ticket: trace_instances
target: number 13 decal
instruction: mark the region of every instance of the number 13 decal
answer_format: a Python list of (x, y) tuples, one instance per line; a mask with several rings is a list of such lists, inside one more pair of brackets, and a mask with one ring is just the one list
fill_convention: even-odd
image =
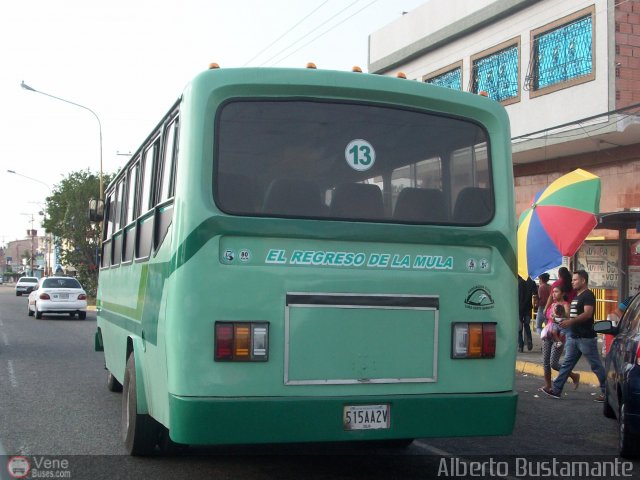
[(357, 171), (365, 171), (369, 169), (374, 165), (376, 156), (373, 146), (365, 140), (361, 139), (354, 139), (345, 147), (345, 160), (350, 167)]

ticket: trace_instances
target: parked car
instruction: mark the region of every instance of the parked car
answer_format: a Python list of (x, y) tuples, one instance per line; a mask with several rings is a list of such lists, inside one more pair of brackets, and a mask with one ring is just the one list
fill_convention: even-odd
[(37, 288), (30, 293), (28, 303), (28, 315), (41, 319), (44, 314), (68, 314), (72, 319), (77, 314), (80, 319), (86, 319), (87, 301), (86, 293), (80, 284), (75, 278), (69, 277), (48, 277), (40, 280)]
[(25, 294), (29, 294), (36, 286), (38, 282), (38, 277), (30, 277), (24, 276), (18, 279), (16, 284), (15, 289), (16, 296), (20, 296), (24, 293)]
[(606, 417), (617, 419), (618, 423), (619, 452), (622, 457), (631, 458), (640, 456), (640, 293), (631, 302), (616, 327), (611, 321), (597, 322), (594, 326), (595, 332), (615, 335), (605, 359), (606, 381), (604, 408), (603, 412)]

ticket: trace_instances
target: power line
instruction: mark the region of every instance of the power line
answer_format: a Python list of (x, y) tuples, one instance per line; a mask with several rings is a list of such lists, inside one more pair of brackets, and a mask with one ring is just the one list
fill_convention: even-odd
[(361, 12), (379, 0), (374, 0), (368, 4), (348, 17), (336, 24), (321, 34), (315, 37), (311, 40), (292, 52), (288, 55), (280, 59), (276, 64), (284, 60), (300, 50), (311, 43), (320, 38), (330, 31), (336, 28), (343, 23)]
[(329, 0), (325, 0), (325, 1), (291, 27), (281, 35), (277, 38), (246, 62), (243, 66), (247, 66), (251, 62), (254, 60), (280, 40), (302, 23), (326, 4), (327, 4)]
[(306, 38), (307, 37), (347, 10), (360, 1), (361, 0), (355, 0), (346, 7), (341, 10), (319, 25), (315, 28), (304, 35), (289, 45), (279, 51), (260, 65), (261, 66), (266, 64), (283, 53), (284, 52)]

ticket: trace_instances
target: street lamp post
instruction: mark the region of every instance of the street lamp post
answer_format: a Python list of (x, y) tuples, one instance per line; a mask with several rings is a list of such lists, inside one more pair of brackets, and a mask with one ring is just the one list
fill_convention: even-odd
[(26, 90), (38, 93), (63, 102), (79, 107), (88, 111), (95, 117), (98, 123), (99, 127), (100, 153), (100, 157), (99, 190), (99, 196), (100, 200), (102, 200), (104, 191), (103, 178), (103, 158), (102, 133), (101, 122), (97, 114), (91, 109), (83, 105), (46, 93), (35, 89), (26, 84), (22, 80), (21, 87)]

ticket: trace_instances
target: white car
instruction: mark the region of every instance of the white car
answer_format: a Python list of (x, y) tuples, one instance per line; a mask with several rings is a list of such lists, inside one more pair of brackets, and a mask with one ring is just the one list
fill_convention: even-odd
[(28, 303), (28, 315), (41, 319), (44, 314), (68, 314), (72, 319), (77, 314), (80, 320), (86, 319), (87, 301), (86, 293), (80, 284), (75, 278), (69, 277), (48, 277), (40, 280), (36, 289), (30, 293)]
[(18, 279), (16, 284), (15, 289), (16, 296), (20, 296), (24, 293), (25, 294), (29, 294), (36, 286), (38, 282), (38, 277), (30, 277), (24, 276)]

